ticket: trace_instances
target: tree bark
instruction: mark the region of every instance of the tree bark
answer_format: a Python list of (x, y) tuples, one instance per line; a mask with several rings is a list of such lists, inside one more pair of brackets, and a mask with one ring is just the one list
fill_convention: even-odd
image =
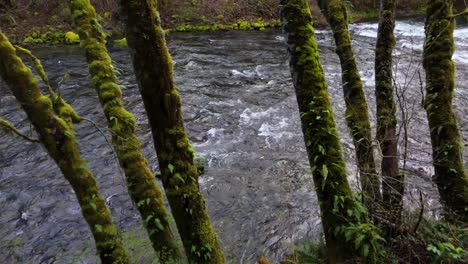
[(359, 207), (354, 198), (347, 180), (346, 167), (327, 91), (327, 86), (323, 70), (319, 60), (319, 53), (312, 24), (312, 18), (307, 0), (280, 0), (280, 12), (283, 23), (283, 28), (287, 35), (288, 51), (290, 55), (290, 67), (300, 113), (302, 127), (308, 156), (313, 176), (315, 188), (320, 206), (321, 216), (330, 263), (340, 263), (360, 256), (360, 247), (356, 247), (352, 239), (346, 239), (343, 231), (351, 227), (367, 221)]
[(371, 129), (368, 112), (368, 108), (363, 89), (363, 86), (352, 47), (350, 34), (348, 28), (348, 21), (346, 7), (343, 0), (318, 0), (318, 4), (332, 29), (336, 45), (336, 52), (340, 59), (342, 71), (342, 76), (343, 90), (346, 106), (345, 116), (353, 141), (355, 147), (357, 163), (360, 174), (360, 179), (366, 205), (371, 213), (373, 212), (375, 203), (381, 201), (380, 184), (376, 171), (372, 143)]
[(16, 54), (16, 51), (4, 34), (0, 32), (0, 74), (22, 106), (39, 135), (40, 140), (49, 154), (55, 161), (65, 177), (71, 185), (78, 199), (83, 214), (92, 232), (100, 258), (104, 264), (119, 263), (130, 263), (122, 246), (121, 238), (111, 220), (110, 212), (103, 198), (99, 194), (96, 180), (81, 157), (77, 147), (76, 140), (69, 115), (73, 109), (58, 109), (65, 117), (65, 119), (58, 116), (54, 113), (52, 99), (42, 94), (38, 85), (38, 80), (33, 76), (31, 71)]
[(459, 129), (452, 105), (452, 101), (455, 85), (455, 67), (452, 58), (455, 46), (453, 36), (455, 22), (452, 11), (453, 0), (432, 0), (428, 2), (425, 28), (426, 36), (423, 53), (423, 65), (426, 72), (426, 88), (425, 107), (429, 123), (433, 155), (433, 160), (435, 171), (434, 180), (437, 185), (442, 202), (445, 208), (445, 215), (447, 219), (453, 221), (460, 220), (466, 223), (468, 219), (468, 177), (465, 171), (463, 160), (463, 149)]
[(394, 99), (393, 77), (392, 70), (392, 53), (396, 42), (394, 34), (395, 22), (396, 0), (381, 0), (380, 11), (375, 57), (375, 88), (377, 112), (377, 137), (382, 155), (381, 169), (382, 175), (382, 185), (383, 195), (382, 206), (389, 220), (393, 223), (397, 223), (401, 217), (403, 203), (402, 203), (404, 188), (404, 175), (399, 173), (399, 166), (398, 143), (396, 132), (397, 127), (396, 106)]
[(210, 220), (204, 199), (199, 189), (197, 168), (194, 162), (194, 152), (185, 131), (181, 108), (181, 100), (174, 83), (173, 72), (173, 64), (166, 45), (164, 34), (155, 1), (135, 0), (121, 0), (120, 4), (121, 14), (124, 19), (128, 45), (130, 49), (139, 87), (153, 133), (155, 148), (157, 153), (162, 180), (187, 255), (191, 263), (224, 263), (224, 254)]
[(112, 138), (112, 143), (116, 152), (120, 165), (123, 169), (126, 177), (128, 191), (132, 199), (137, 206), (146, 228), (154, 249), (161, 261), (178, 260), (182, 256), (171, 229), (168, 212), (165, 206), (161, 190), (157, 184), (154, 176), (148, 167), (147, 162), (141, 151), (141, 144), (135, 134), (136, 121), (133, 115), (125, 109), (120, 88), (113, 70), (112, 63), (105, 46), (105, 36), (101, 30), (95, 10), (88, 0), (70, 0), (73, 17), (81, 42), (81, 46), (86, 50), (86, 56), (92, 80), (107, 119)]

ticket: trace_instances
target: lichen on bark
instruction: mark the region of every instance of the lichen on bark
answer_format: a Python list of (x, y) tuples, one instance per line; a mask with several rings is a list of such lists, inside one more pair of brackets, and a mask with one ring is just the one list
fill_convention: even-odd
[(346, 107), (345, 116), (353, 141), (355, 148), (357, 164), (359, 170), (361, 185), (367, 207), (372, 213), (375, 202), (379, 202), (381, 198), (380, 189), (380, 182), (376, 171), (373, 151), (371, 129), (367, 104), (360, 75), (354, 53), (351, 44), (351, 39), (348, 27), (348, 20), (346, 6), (344, 0), (318, 0), (318, 3), (332, 30), (336, 46), (336, 51), (340, 60), (342, 71), (342, 85)]
[(174, 83), (173, 68), (172, 60), (165, 42), (164, 30), (162, 29), (156, 2), (141, 0), (121, 0), (120, 5), (120, 12), (125, 23), (126, 37), (141, 94), (153, 133), (153, 138), (161, 172), (161, 177), (189, 262), (194, 263), (225, 263), (224, 254), (210, 220), (203, 196), (199, 189), (197, 167), (194, 163), (194, 152), (185, 131), (181, 108), (181, 99)]
[(453, 35), (455, 23), (452, 11), (453, 0), (428, 0), (425, 28), (426, 36), (423, 53), (423, 66), (426, 72), (426, 88), (425, 107), (429, 123), (432, 146), (435, 174), (433, 178), (438, 187), (442, 203), (445, 209), (445, 215), (448, 220), (455, 221), (460, 220), (465, 223), (468, 219), (468, 177), (464, 168), (463, 155), (463, 148), (459, 129), (453, 109), (452, 102), (455, 86), (455, 68), (452, 58), (455, 47)]
[(111, 59), (106, 48), (106, 38), (98, 22), (98, 17), (95, 10), (88, 0), (70, 0), (72, 15), (81, 41), (81, 45), (86, 52), (86, 57), (93, 84), (98, 94), (99, 99), (104, 111), (112, 137), (112, 143), (115, 150), (121, 167), (123, 168), (130, 196), (137, 206), (153, 246), (161, 261), (179, 260), (182, 256), (171, 229), (168, 212), (164, 204), (162, 192), (149, 168), (146, 160), (141, 151), (141, 144), (135, 134), (136, 122), (134, 116), (124, 108), (122, 93), (117, 81)]
[[(355, 245), (352, 239), (346, 239), (344, 234), (353, 228), (366, 226), (375, 231), (375, 228), (368, 221), (365, 209), (355, 200), (347, 180), (346, 165), (344, 160), (331, 106), (327, 91), (327, 86), (323, 70), (319, 60), (319, 52), (312, 23), (312, 18), (308, 4), (306, 0), (280, 0), (280, 11), (283, 24), (283, 28), (287, 35), (288, 51), (290, 55), (290, 67), (296, 94), (307, 153), (313, 176), (315, 188), (320, 206), (321, 216), (330, 263), (339, 263), (362, 256), (360, 247)], [(374, 238), (369, 237), (369, 243), (374, 244)], [(375, 256), (373, 247), (369, 256)], [(368, 262), (372, 262), (376, 259), (368, 257)]]
[(49, 154), (55, 161), (65, 177), (71, 185), (78, 199), (83, 215), (91, 230), (96, 244), (97, 250), (103, 263), (107, 264), (114, 263), (130, 263), (122, 245), (121, 238), (111, 220), (110, 212), (103, 198), (99, 194), (96, 180), (79, 153), (73, 128), (71, 124), (54, 113), (52, 100), (47, 96), (43, 95), (39, 87), (39, 81), (33, 76), (31, 71), (16, 54), (16, 50), (8, 40), (4, 34), (0, 32), (0, 74), (2, 78), (10, 88), (14, 95), (20, 103), (39, 135), (40, 140)]

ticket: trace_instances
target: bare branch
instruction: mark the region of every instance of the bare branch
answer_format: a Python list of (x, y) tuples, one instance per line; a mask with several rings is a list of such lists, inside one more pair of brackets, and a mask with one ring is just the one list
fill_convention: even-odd
[(35, 138), (32, 138), (26, 135), (21, 132), (12, 124), (8, 121), (4, 119), (0, 118), (0, 128), (2, 128), (7, 131), (10, 131), (21, 137), (26, 140), (31, 142), (38, 143), (40, 142), (40, 140)]

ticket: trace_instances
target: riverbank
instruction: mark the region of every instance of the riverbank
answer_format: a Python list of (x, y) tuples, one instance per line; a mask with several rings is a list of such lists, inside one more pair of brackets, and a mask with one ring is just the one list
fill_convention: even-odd
[[(263, 30), (269, 27), (280, 27), (276, 0), (249, 1), (245, 0), (211, 1), (202, 0), (184, 1), (159, 1), (163, 26), (169, 32), (210, 31), (227, 30)], [(66, 1), (44, 0), (41, 4), (37, 4), (33, 1), (20, 0), (9, 4), (0, 4), (0, 23), (2, 31), (6, 33), (10, 39), (16, 43), (45, 44), (73, 44), (77, 42), (68, 40), (65, 36), (67, 32), (73, 32), (70, 10)], [(106, 1), (92, 1), (100, 16), (100, 23), (109, 35), (117, 38), (122, 35), (121, 19), (118, 13), (116, 1), (110, 0)], [(378, 8), (378, 1), (369, 1), (356, 0), (349, 1), (350, 23), (377, 21), (379, 15)], [(423, 16), (425, 11), (425, 5), (423, 0), (414, 0), (399, 4), (397, 17), (408, 17)], [(317, 27), (326, 26), (326, 21), (320, 12), (316, 2), (311, 0), (311, 8)], [(465, 7), (463, 3), (455, 3), (459, 10)]]

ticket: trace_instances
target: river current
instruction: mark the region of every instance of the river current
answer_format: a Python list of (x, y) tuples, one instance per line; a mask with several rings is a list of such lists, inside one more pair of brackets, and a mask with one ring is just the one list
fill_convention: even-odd
[[(168, 36), (168, 43), (175, 62), (176, 81), (183, 100), (183, 111), (189, 136), (198, 155), (204, 158), (206, 169), (199, 182), (207, 201), (207, 206), (228, 258), (234, 263), (252, 263), (262, 254), (276, 262), (293, 250), (294, 245), (306, 240), (318, 241), (321, 237), (321, 226), (318, 206), (300, 127), (299, 115), (289, 69), (284, 37), (280, 30), (268, 30), (263, 32), (229, 32), (172, 34)], [(0, 134), (0, 263), (98, 263), (90, 232), (82, 216), (72, 189), (41, 145), (27, 142), (13, 135)], [(406, 145), (404, 139), (405, 129), (400, 127), (401, 157), (407, 144), (407, 160), (400, 163), (408, 170), (405, 204), (411, 211), (419, 208), (419, 191), (423, 194), (427, 216), (437, 217), (440, 209), (437, 191), (431, 180), (432, 173), (430, 140), (425, 111), (421, 105), (423, 91), (418, 72), (424, 83), (424, 72), (421, 64), (422, 46), (424, 39), (423, 23), (416, 21), (399, 21), (395, 31), (398, 39), (394, 65), (399, 96), (406, 101), (399, 106), (399, 119), (404, 108), (408, 119), (408, 139)], [(81, 152), (98, 179), (100, 189), (112, 211), (116, 225), (123, 230), (143, 237), (138, 213), (131, 203), (113, 153), (105, 139), (90, 123), (84, 122), (75, 126)], [(75, 47), (45, 47), (34, 49), (35, 54), (41, 59), (52, 83), (79, 114), (105, 126), (106, 122), (91, 82), (81, 48)], [(321, 57), (348, 167), (350, 183), (357, 189), (353, 147), (344, 119), (344, 104), (341, 86), (341, 72), (330, 30), (316, 30)], [(158, 171), (150, 130), (132, 70), (128, 49), (110, 46), (110, 50), (123, 90), (126, 107), (137, 117), (139, 138), (152, 170)], [(372, 120), (375, 126), (374, 58), (377, 24), (351, 24), (354, 48), (364, 83)], [(465, 140), (468, 135), (468, 54), (468, 27), (460, 26), (455, 32), (457, 50), (453, 58), (457, 67), (457, 87), (454, 101), (455, 109)], [(10, 121), (27, 134), (31, 125), (4, 83), (0, 83), (0, 116)], [(62, 83), (61, 79), (67, 71), (71, 77)], [(151, 263), (143, 257), (137, 263)]]

